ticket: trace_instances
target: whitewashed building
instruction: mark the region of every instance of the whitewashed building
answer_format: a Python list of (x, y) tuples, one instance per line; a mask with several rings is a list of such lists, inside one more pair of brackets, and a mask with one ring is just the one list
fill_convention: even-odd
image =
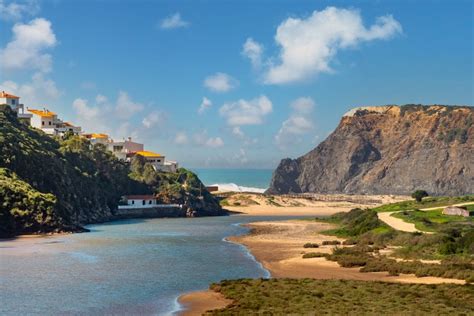
[(29, 124), (31, 124), (30, 120), (31, 120), (32, 115), (24, 112), (24, 105), (20, 103), (20, 97), (7, 93), (5, 91), (1, 91), (3, 92), (0, 92), (0, 104), (5, 104), (9, 106), (10, 108), (16, 112), (19, 119), (25, 121)]
[(46, 109), (41, 110), (31, 109), (28, 108), (27, 111), (31, 113), (32, 116), (30, 122), (31, 122), (31, 126), (43, 130), (46, 134), (53, 135), (57, 135), (61, 136), (68, 132), (72, 132), (73, 134), (78, 135), (81, 133), (81, 127), (76, 126), (69, 122), (64, 122), (58, 118), (57, 114), (53, 112)]
[(144, 151), (144, 144), (133, 142), (131, 137), (129, 137), (129, 138), (120, 142), (110, 141), (107, 145), (107, 149), (113, 153), (118, 159), (125, 160), (127, 159), (127, 154), (130, 154), (134, 152), (139, 152)]
[(102, 144), (106, 146), (107, 146), (110, 141), (109, 135), (102, 133), (91, 133), (87, 134), (83, 134), (82, 136), (88, 139), (89, 139), (92, 144)]
[(134, 155), (138, 155), (144, 157), (148, 163), (149, 163), (153, 166), (155, 170), (165, 172), (176, 172), (178, 169), (178, 163), (174, 161), (169, 161), (165, 159), (165, 156), (160, 154), (149, 151), (138, 151), (131, 154), (127, 154), (129, 162)]

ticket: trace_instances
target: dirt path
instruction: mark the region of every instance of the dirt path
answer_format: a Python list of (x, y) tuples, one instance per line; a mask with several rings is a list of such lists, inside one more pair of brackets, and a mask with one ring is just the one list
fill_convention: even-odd
[(415, 227), (415, 224), (406, 222), (401, 219), (391, 216), (391, 215), (395, 213), (400, 213), (398, 212), (381, 212), (377, 214), (380, 220), (384, 222), (388, 225), (397, 230), (407, 232), (422, 232)]
[[(397, 230), (407, 232), (413, 232), (432, 233), (428, 232), (419, 230), (415, 227), (415, 224), (406, 222), (403, 220), (390, 215), (404, 211), (398, 211), (394, 212), (380, 212), (377, 214), (380, 220), (384, 221), (388, 225)], [(439, 209), (446, 206), (437, 206), (439, 207), (424, 208), (419, 210), (423, 211), (427, 211)], [(472, 200), (471, 202), (459, 203), (451, 206), (460, 206), (469, 205), (473, 204)]]

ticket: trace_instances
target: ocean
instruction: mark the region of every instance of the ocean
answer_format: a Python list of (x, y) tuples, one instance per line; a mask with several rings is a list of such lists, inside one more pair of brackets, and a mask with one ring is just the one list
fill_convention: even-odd
[(248, 230), (238, 224), (256, 221), (284, 219), (280, 217), (257, 217), (225, 216), (224, 217), (126, 220), (87, 226), (92, 232), (86, 233), (34, 238), (24, 238), (0, 241), (0, 315), (101, 315), (105, 314), (122, 315), (169, 315), (180, 309), (176, 299), (185, 292), (207, 289), (210, 283), (226, 279), (269, 277), (268, 273), (243, 246), (225, 241), (225, 237), (244, 233)]
[(198, 168), (191, 170), (196, 173), (205, 185), (218, 185), (220, 190), (256, 192), (264, 192), (269, 186), (273, 170), (271, 169), (203, 169)]

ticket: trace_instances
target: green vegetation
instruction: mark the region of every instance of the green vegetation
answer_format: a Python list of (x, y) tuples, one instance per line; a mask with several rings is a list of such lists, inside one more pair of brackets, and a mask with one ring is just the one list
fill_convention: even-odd
[[(474, 229), (474, 217), (469, 217), (446, 215), (442, 214), (442, 209), (436, 209), (438, 210), (425, 211), (421, 211), (417, 210), (413, 211), (405, 211), (392, 214), (391, 216), (398, 218), (410, 223), (414, 223), (416, 228), (422, 231), (433, 232), (437, 232), (448, 228), (453, 225), (445, 225), (451, 223), (464, 223), (470, 226), (470, 229)], [(474, 204), (469, 207), (474, 209)]]
[(307, 243), (302, 247), (307, 248), (319, 248), (319, 245), (316, 243)]
[(420, 202), (415, 201), (415, 200), (392, 203), (373, 208), (374, 211), (379, 212), (390, 212), (410, 210), (439, 207), (447, 206), (460, 203), (473, 202), (474, 204), (474, 195), (465, 195), (467, 196), (453, 197), (431, 197), (425, 198)]
[[(354, 209), (347, 213), (340, 213), (322, 220), (338, 224), (339, 228), (324, 233), (349, 238), (342, 244), (347, 245), (353, 245), (353, 247), (336, 247), (332, 254), (328, 256), (328, 260), (336, 261), (343, 267), (362, 267), (361, 272), (378, 271), (387, 271), (392, 274), (401, 273), (413, 273), (420, 276), (430, 275), (434, 276), (459, 278), (472, 282), (474, 278), (474, 268), (472, 264), (474, 257), (474, 232), (472, 220), (459, 221), (449, 218), (447, 222), (439, 223), (435, 234), (409, 233), (394, 230), (378, 219), (374, 210), (366, 210)], [(380, 254), (379, 250), (388, 248), (389, 246), (393, 256), (416, 262), (400, 262)], [(418, 259), (443, 260), (442, 264), (429, 264), (421, 263)], [(420, 216), (426, 213), (429, 217), (431, 212), (420, 212)], [(431, 217), (438, 218), (436, 214)]]
[(380, 233), (390, 230), (388, 226), (378, 219), (377, 213), (372, 210), (353, 209), (349, 213), (342, 213), (336, 214), (328, 218), (321, 218), (320, 220), (338, 224), (338, 228), (322, 232), (326, 234), (333, 235), (343, 238), (346, 238), (360, 235), (370, 231)]
[(474, 313), (474, 299), (473, 301), (474, 285), (454, 285), (442, 284), (438, 285), (404, 284), (347, 280), (281, 279), (241, 279), (239, 280), (226, 280), (211, 285), (211, 289), (223, 294), (227, 298), (234, 301), (225, 308), (208, 312), (208, 315), (310, 315), (318, 314), (343, 315), (375, 315), (386, 314), (390, 315), (413, 314), (437, 314), (468, 315)]
[(323, 240), (322, 245), (340, 245), (341, 243), (340, 241), (336, 240), (333, 240), (329, 241), (324, 241)]
[(422, 202), (422, 200), (424, 197), (428, 197), (428, 193), (426, 191), (422, 190), (416, 190), (416, 191), (412, 193), (411, 197), (415, 199), (418, 203)]
[(68, 135), (63, 139), (51, 137), (18, 121), (15, 113), (8, 106), (0, 109), (0, 166), (1, 170), (0, 181), (0, 238), (13, 236), (22, 233), (38, 233), (62, 231), (80, 231), (83, 224), (107, 220), (113, 216), (122, 195), (129, 194), (149, 194), (162, 191), (165, 187), (174, 193), (187, 192), (178, 198), (177, 202), (201, 209), (211, 200), (216, 211), (221, 209), (204, 188), (203, 193), (204, 198), (195, 203), (200, 182), (195, 175), (183, 169), (177, 174), (164, 174), (155, 172), (151, 166), (142, 162), (134, 162), (132, 168), (127, 163), (120, 161), (101, 144), (93, 145), (84, 138)]
[(306, 259), (309, 258), (314, 258), (327, 257), (330, 255), (326, 253), (316, 252), (309, 252), (311, 253), (307, 253), (303, 254), (302, 258)]

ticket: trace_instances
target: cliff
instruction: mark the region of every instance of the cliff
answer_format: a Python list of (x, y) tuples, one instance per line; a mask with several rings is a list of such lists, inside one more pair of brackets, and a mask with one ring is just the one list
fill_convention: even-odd
[(195, 175), (182, 168), (178, 173), (166, 174), (155, 172), (151, 166), (141, 161), (134, 162), (135, 170), (128, 164), (117, 159), (101, 145), (92, 145), (84, 138), (73, 136), (64, 139), (51, 137), (18, 121), (14, 112), (8, 107), (0, 107), (0, 238), (14, 236), (18, 234), (70, 231), (83, 231), (83, 225), (114, 219), (118, 204), (122, 195), (131, 194), (160, 194), (161, 199), (171, 203), (177, 203), (186, 205), (186, 212), (182, 216), (222, 215), (223, 212), (217, 200), (208, 192)]
[(311, 192), (322, 193), (393, 194), (409, 194), (417, 189), (427, 190), (431, 195), (461, 195), (474, 193), (474, 107), (405, 105), (355, 108), (344, 115), (335, 131), (312, 151), (296, 159), (283, 159), (274, 172), (268, 192), (275, 194)]

